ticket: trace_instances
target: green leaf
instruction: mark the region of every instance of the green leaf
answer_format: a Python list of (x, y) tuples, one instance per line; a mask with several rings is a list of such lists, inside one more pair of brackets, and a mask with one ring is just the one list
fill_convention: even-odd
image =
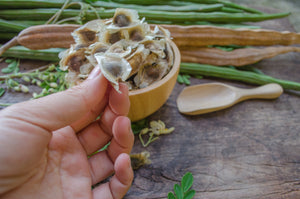
[(8, 79), (7, 84), (9, 87), (14, 87), (19, 85), (20, 84), (16, 81), (12, 79)]
[(4, 92), (5, 94), (5, 89), (4, 88), (0, 88), (0, 97), (3, 96)]
[(193, 178), (192, 173), (188, 172), (187, 172), (183, 177), (181, 181), (181, 183), (183, 190), (184, 193), (188, 191), (191, 187), (193, 183)]
[(176, 198), (172, 192), (169, 192), (168, 195), (168, 199), (176, 199)]
[(2, 69), (1, 72), (6, 74), (9, 73), (13, 73), (11, 72), (17, 73), (19, 70), (19, 62), (15, 60), (13, 60), (13, 61), (9, 63), (7, 67)]
[(174, 187), (174, 192), (178, 199), (183, 199), (183, 190), (181, 186), (177, 184), (175, 184)]
[(145, 128), (147, 124), (147, 120), (145, 119), (138, 121), (131, 124), (131, 127), (134, 134), (139, 134), (141, 130)]
[(3, 73), (7, 74), (8, 73), (12, 73), (14, 70), (7, 67), (5, 68), (4, 68), (0, 71)]
[(177, 82), (181, 84), (185, 83), (184, 82), (182, 75), (179, 74), (177, 77)]
[(11, 63), (15, 60), (10, 59), (6, 59), (5, 62), (7, 63)]
[(191, 76), (187, 75), (182, 75), (183, 81), (186, 85), (190, 85), (191, 84), (190, 79)]
[(184, 198), (182, 199), (192, 199), (194, 196), (196, 192), (194, 191), (196, 190), (190, 190), (184, 194)]

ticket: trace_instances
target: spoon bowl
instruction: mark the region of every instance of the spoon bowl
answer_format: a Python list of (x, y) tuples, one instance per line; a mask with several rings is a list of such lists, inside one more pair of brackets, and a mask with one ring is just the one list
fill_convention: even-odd
[(180, 94), (177, 99), (177, 106), (180, 112), (184, 114), (190, 115), (194, 115), (207, 113), (227, 108), (239, 102), (249, 99), (273, 99), (277, 98), (282, 94), (283, 90), (281, 86), (273, 83), (251, 89), (247, 89), (239, 88), (232, 86), (220, 83), (210, 83), (206, 84), (202, 84), (193, 86), (186, 87)]

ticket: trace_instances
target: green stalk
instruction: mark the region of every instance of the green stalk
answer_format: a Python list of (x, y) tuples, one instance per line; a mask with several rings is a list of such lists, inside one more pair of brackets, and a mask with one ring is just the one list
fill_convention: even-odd
[[(235, 13), (230, 13), (214, 12), (206, 13), (184, 12), (173, 12), (159, 11), (139, 10), (140, 17), (146, 17), (146, 20), (171, 21), (174, 23), (189, 21), (200, 21), (237, 23), (238, 22), (255, 22), (272, 19), (286, 17), (291, 13), (262, 14)], [(11, 19), (36, 20), (45, 20), (50, 18), (54, 14), (60, 10), (58, 9), (21, 9), (19, 10), (0, 10), (0, 17), (7, 19)], [(61, 18), (68, 18), (72, 17), (79, 16), (81, 10), (67, 9), (62, 12)], [(97, 9), (98, 14), (102, 18), (109, 18), (113, 16), (115, 11), (114, 9), (104, 10), (106, 9)], [(91, 11), (85, 11), (85, 20), (91, 20), (96, 18), (95, 12)]]
[(0, 5), (1, 9), (14, 8), (18, 9), (23, 8), (59, 8), (64, 4), (65, 0), (53, 0), (49, 1), (43, 0), (1, 0), (0, 3)]
[(41, 25), (46, 23), (46, 20), (42, 21), (36, 21), (28, 20), (30, 21), (26, 20), (28, 21), (24, 20), (11, 20), (8, 22), (11, 22), (26, 25), (24, 26), (28, 26)]
[(15, 103), (0, 103), (0, 106), (5, 107), (7, 107), (13, 105)]
[(14, 46), (7, 50), (2, 56), (5, 57), (10, 57), (24, 59), (45, 60), (43, 61), (58, 61), (60, 60), (58, 56), (59, 53), (65, 49), (58, 48), (54, 48), (42, 50), (31, 50), (22, 46)]
[[(0, 6), (2, 9), (6, 9), (13, 8), (20, 9), (27, 8), (25, 9), (38, 8), (61, 8), (65, 1), (66, 0), (50, 0), (52, 1), (46, 0), (1, 0), (0, 2)], [(118, 7), (123, 7), (129, 5), (127, 4), (138, 5), (164, 5), (179, 6), (183, 6), (190, 5), (193, 4), (189, 2), (173, 1), (168, 1), (166, 2), (158, 0), (154, 3), (150, 1), (147, 3), (148, 1), (144, 2), (144, 3), (140, 1), (135, 1), (135, 3), (126, 2), (121, 4), (120, 3), (104, 0), (100, 0), (91, 4), (94, 6), (98, 6), (102, 7), (109, 6), (115, 7), (117, 5), (121, 5)], [(70, 2), (85, 2), (82, 0), (73, 0)], [(79, 8), (79, 6), (77, 5), (72, 5), (71, 8)]]
[(222, 7), (220, 11), (222, 12), (235, 13), (240, 13), (245, 12), (243, 10), (234, 8), (226, 7)]
[(243, 22), (256, 22), (261, 21), (278, 18), (285, 17), (289, 15), (290, 13), (267, 14), (258, 14), (236, 13), (228, 13), (216, 12), (204, 13), (184, 12), (186, 13), (180, 12), (169, 12), (149, 11), (144, 10), (139, 12), (140, 16), (145, 17), (146, 17), (146, 21), (148, 19), (152, 20), (171, 21), (177, 23), (175, 22), (196, 21), (201, 21), (230, 23)]
[[(181, 11), (186, 12), (190, 11), (203, 12), (209, 12), (219, 10), (223, 7), (223, 4), (198, 4), (190, 3), (183, 5), (174, 6), (167, 4), (169, 5), (157, 5), (145, 6), (141, 6), (138, 4), (122, 4), (114, 2), (108, 1), (110, 2), (104, 1), (97, 1), (91, 4), (93, 7), (114, 8), (126, 8), (138, 10), (151, 10), (174, 11)], [(11, 8), (15, 8), (19, 9), (24, 8), (28, 9), (29, 8), (60, 8), (64, 5), (64, 0), (54, 0), (50, 1), (42, 0), (1, 0), (0, 3), (0, 7), (3, 9)], [(73, 5), (69, 7), (72, 8), (77, 8), (78, 10), (79, 6), (77, 5)], [(78, 1), (74, 0), (70, 2), (82, 2), (84, 1), (76, 0)]]
[(210, 4), (221, 3), (228, 7), (229, 7), (237, 9), (243, 10), (250, 13), (262, 14), (262, 12), (256, 9), (255, 9), (248, 7), (242, 6), (238, 4), (228, 1), (220, 0), (182, 0), (185, 1), (200, 3), (205, 3)]
[(161, 5), (157, 5), (143, 6), (132, 4), (123, 4), (112, 2), (111, 2), (98, 1), (92, 4), (93, 7), (115, 8), (125, 8), (137, 10), (152, 10), (167, 11), (194, 12), (209, 12), (221, 10), (223, 6), (223, 4), (215, 4), (211, 5), (203, 4), (193, 4), (181, 6)]
[(33, 75), (37, 76), (39, 74), (35, 72), (26, 73), (26, 72), (24, 73), (15, 73), (7, 75), (0, 76), (0, 77), (1, 82), (3, 80), (14, 78), (20, 78), (24, 76), (35, 76)]
[[(251, 8), (239, 5), (240, 4), (233, 3), (228, 1), (220, 0), (183, 0), (181, 1), (189, 3), (191, 2), (196, 3), (215, 4), (220, 3), (228, 7), (234, 8), (246, 11), (247, 12), (259, 14), (262, 14), (262, 12), (258, 10)], [(145, 1), (137, 0), (113, 0), (116, 2), (124, 4), (133, 4), (148, 5), (161, 4), (162, 1), (158, 0), (149, 0)], [(164, 4), (168, 4), (168, 3), (173, 0), (163, 0)]]
[(17, 23), (2, 19), (0, 19), (0, 28), (3, 29), (10, 31), (13, 31), (18, 32), (28, 27), (29, 26)]
[(276, 83), (280, 85), (285, 89), (290, 90), (295, 90), (300, 91), (300, 83), (286, 80), (277, 79), (270, 76), (265, 75), (252, 72), (245, 71), (241, 71), (236, 69), (215, 66), (202, 64), (190, 63), (181, 63), (180, 70), (181, 73), (186, 74), (197, 75), (201, 75), (211, 77), (215, 77), (224, 79), (237, 80), (242, 82), (260, 85), (263, 85), (269, 83)]
[[(145, 1), (137, 0), (114, 0), (112, 1), (117, 2), (123, 4), (133, 4), (148, 5), (159, 5), (163, 4), (164, 5), (168, 4), (168, 3), (170, 0), (163, 0), (165, 1), (159, 0), (143, 0)], [(172, 1), (174, 0), (171, 0)]]

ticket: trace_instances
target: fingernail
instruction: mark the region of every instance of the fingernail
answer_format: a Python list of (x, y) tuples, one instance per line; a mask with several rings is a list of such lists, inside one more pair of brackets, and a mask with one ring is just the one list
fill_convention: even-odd
[(97, 66), (95, 67), (94, 68), (90, 74), (89, 73), (88, 79), (93, 79), (99, 75), (100, 73), (100, 68)]

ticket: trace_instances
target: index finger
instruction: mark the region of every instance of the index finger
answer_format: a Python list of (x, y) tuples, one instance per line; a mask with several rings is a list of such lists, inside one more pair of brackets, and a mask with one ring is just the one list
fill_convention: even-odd
[(101, 74), (93, 78), (85, 80), (84, 82), (77, 86), (75, 86), (70, 89), (44, 97), (38, 99), (25, 102), (14, 105), (3, 110), (3, 114), (11, 117), (12, 115), (16, 119), (30, 123), (45, 129), (48, 131), (54, 131), (71, 124), (83, 117), (87, 113), (90, 111), (101, 102), (105, 95), (107, 87), (107, 81), (104, 76)]

